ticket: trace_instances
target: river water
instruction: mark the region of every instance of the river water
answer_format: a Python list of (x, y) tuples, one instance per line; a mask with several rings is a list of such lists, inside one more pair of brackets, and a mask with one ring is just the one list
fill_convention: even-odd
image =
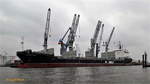
[(18, 68), (0, 67), (0, 84), (150, 84), (150, 68), (146, 68), (144, 69), (140, 66), (114, 66), (112, 67), (75, 67), (57, 68), (26, 68), (28, 69)]

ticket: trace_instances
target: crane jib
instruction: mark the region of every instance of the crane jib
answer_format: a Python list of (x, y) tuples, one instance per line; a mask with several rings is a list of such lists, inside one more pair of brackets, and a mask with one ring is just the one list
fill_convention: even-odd
[[(72, 24), (71, 27), (70, 26), (66, 33), (63, 35), (63, 37), (61, 38), (61, 40), (59, 40), (58, 44), (60, 44), (61, 45), (61, 49), (60, 49), (61, 51), (60, 52), (61, 52), (61, 54), (66, 52), (69, 45), (69, 51), (73, 50), (73, 44), (75, 40), (76, 32), (77, 31), (77, 28), (79, 23), (79, 18), (80, 18), (80, 15), (74, 14), (73, 21), (72, 21)], [(64, 43), (63, 41), (64, 41), (64, 39), (67, 35), (68, 34), (68, 38), (67, 38), (67, 41)], [(70, 32), (69, 31), (70, 31)], [(69, 33), (69, 34), (68, 33)]]
[(51, 9), (49, 7), (47, 14), (46, 24), (44, 36), (44, 43), (43, 46), (46, 53), (47, 50), (47, 43), (49, 31), (50, 21)]

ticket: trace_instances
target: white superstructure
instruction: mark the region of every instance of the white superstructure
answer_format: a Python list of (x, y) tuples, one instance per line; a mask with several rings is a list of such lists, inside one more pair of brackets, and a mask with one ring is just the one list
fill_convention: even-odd
[(113, 50), (115, 51), (110, 51), (101, 53), (101, 58), (104, 59), (111, 60), (124, 58), (129, 57), (129, 52), (126, 50)]

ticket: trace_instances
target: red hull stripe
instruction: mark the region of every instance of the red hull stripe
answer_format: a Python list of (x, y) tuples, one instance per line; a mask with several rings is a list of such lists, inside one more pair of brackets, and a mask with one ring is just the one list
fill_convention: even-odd
[(46, 68), (59, 67), (89, 67), (102, 66), (129, 66), (132, 64), (110, 64), (104, 63), (106, 64), (101, 63), (97, 64), (99, 63), (28, 63), (24, 64), (20, 64), (15, 67), (22, 68)]

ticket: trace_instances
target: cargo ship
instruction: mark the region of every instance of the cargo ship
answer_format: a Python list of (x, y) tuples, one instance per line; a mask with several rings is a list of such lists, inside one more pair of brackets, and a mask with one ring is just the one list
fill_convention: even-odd
[(123, 59), (115, 59), (111, 60), (113, 59), (96, 58), (92, 58), (78, 57), (66, 57), (56, 56), (49, 54), (45, 54), (37, 52), (32, 52), (32, 50), (27, 50), (23, 51), (19, 51), (18, 50), (17, 55), (21, 60), (22, 61), (21, 63), (17, 65), (17, 67), (24, 68), (42, 68), (59, 67), (84, 67), (91, 66), (89, 67), (96, 66), (127, 66), (131, 65), (132, 60), (131, 58), (127, 58), (127, 57)]
[[(21, 62), (15, 65), (15, 67), (22, 68), (42, 68), (61, 67), (84, 67), (103, 66), (127, 66), (131, 65), (132, 60), (133, 59), (127, 56), (117, 57), (116, 58), (117, 53), (116, 55), (117, 52), (127, 54), (121, 49), (112, 51), (108, 51), (108, 46), (112, 36), (114, 29), (114, 27), (110, 35), (109, 39), (106, 43), (106, 51), (102, 53), (100, 58), (99, 59), (98, 54), (100, 50), (101, 41), (98, 43), (97, 44), (97, 40), (100, 29), (101, 27), (100, 41), (101, 39), (102, 41), (102, 36), (104, 24), (103, 25), (101, 21), (98, 21), (94, 35), (92, 39), (91, 40), (91, 48), (87, 51), (85, 53), (85, 57), (77, 57), (77, 50), (75, 50), (73, 45), (75, 40), (76, 33), (79, 21), (80, 15), (75, 14), (73, 20), (72, 24), (67, 31), (59, 41), (58, 44), (61, 45), (60, 52), (61, 56), (55, 56), (54, 52), (54, 48), (49, 48), (48, 50), (47, 42), (49, 33), (50, 17), (51, 13), (51, 9), (49, 7), (47, 14), (46, 26), (44, 36), (44, 43), (43, 45), (44, 49), (40, 51), (33, 51), (30, 49), (21, 51), (17, 51), (16, 55), (20, 58)], [(67, 41), (65, 42), (64, 43), (64, 38), (68, 35)], [(96, 46), (96, 56), (94, 56), (94, 54), (95, 48)]]

